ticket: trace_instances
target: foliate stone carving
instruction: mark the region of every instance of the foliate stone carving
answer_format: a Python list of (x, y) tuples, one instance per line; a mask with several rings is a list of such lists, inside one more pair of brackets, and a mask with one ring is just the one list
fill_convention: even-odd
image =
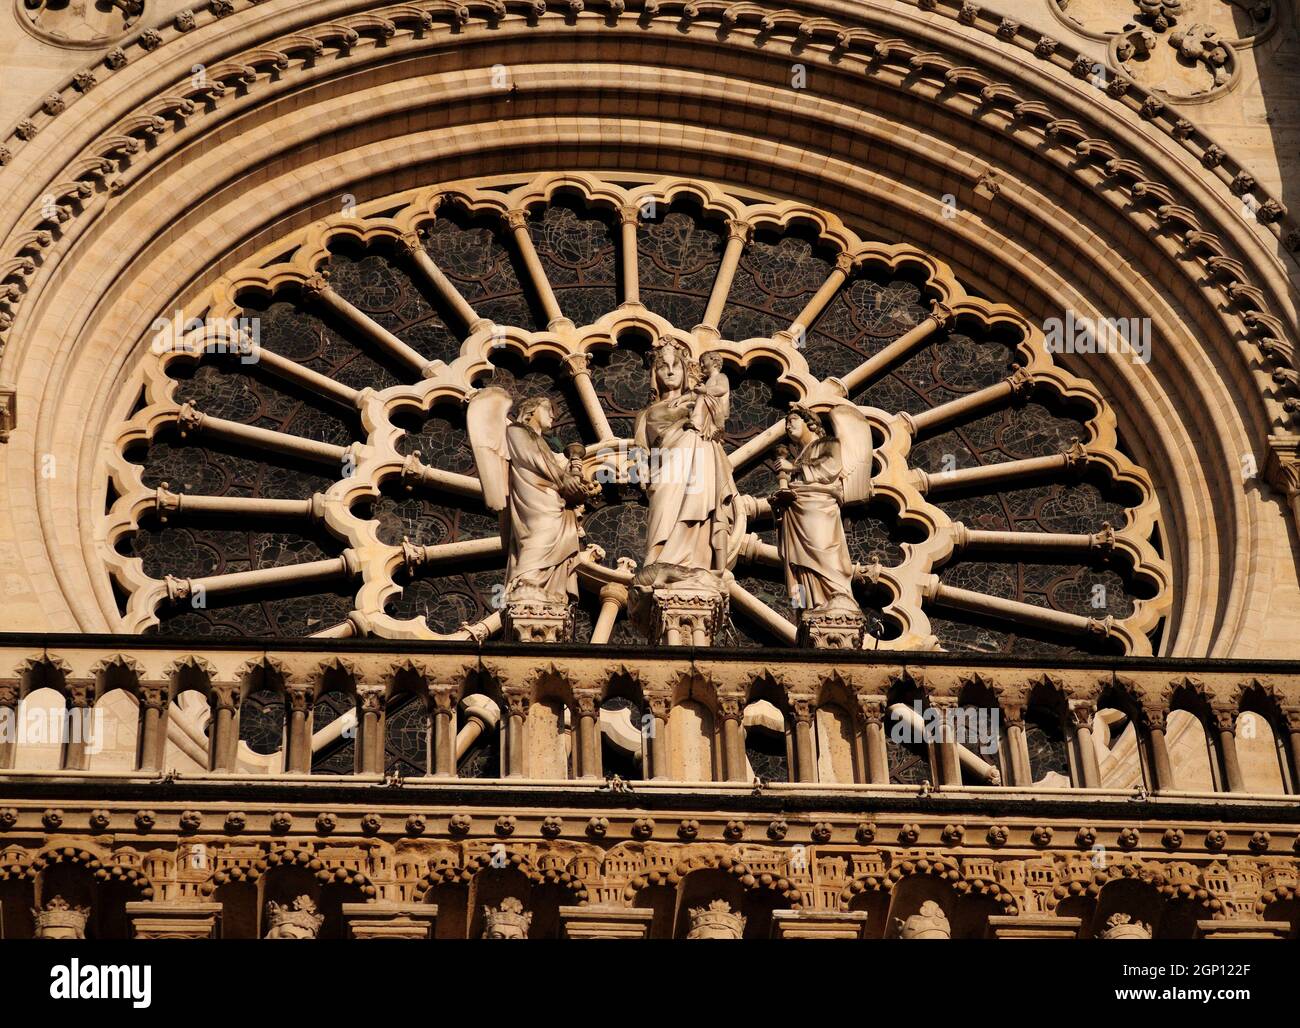
[(925, 901), (917, 912), (904, 920), (896, 919), (898, 926), (900, 937), (904, 939), (951, 939), (951, 926), (941, 907), (935, 901)]
[(241, 812), (229, 812), (224, 820), (225, 829), (229, 832), (234, 833), (240, 832), (246, 827), (247, 821), (246, 815)]
[(525, 912), (522, 902), (514, 897), (505, 897), (498, 908), (483, 907), (484, 926), (483, 939), (527, 939), (533, 916), (531, 912)]
[(424, 815), (418, 814), (412, 814), (408, 816), (405, 825), (405, 831), (407, 835), (412, 837), (421, 835), (427, 830), (427, 820)]
[(698, 837), (700, 830), (700, 824), (698, 820), (692, 819), (683, 819), (679, 824), (677, 832), (679, 838), (688, 841), (693, 840)]
[(145, 0), (120, 0), (114, 3), (51, 3), (46, 0), (25, 0), (17, 6), (20, 23), (44, 42), (65, 48), (94, 49), (122, 37), (136, 25), (145, 9)]
[(1206, 832), (1205, 843), (1208, 850), (1215, 851), (1223, 850), (1227, 843), (1227, 836), (1225, 832), (1219, 829), (1212, 829)]
[(16, 808), (0, 808), (0, 830), (6, 831), (12, 828), (16, 823), (18, 815)]
[(102, 832), (106, 830), (111, 822), (111, 815), (109, 811), (100, 809), (91, 812), (89, 819), (89, 825), (92, 831), (97, 832)]
[(90, 912), (90, 907), (73, 907), (61, 896), (56, 895), (42, 908), (33, 908), (32, 913), (35, 923), (35, 939), (78, 940), (85, 940), (85, 928)]
[(589, 835), (595, 838), (602, 838), (608, 833), (609, 825), (609, 819), (601, 816), (593, 816), (588, 821), (586, 830)]
[(451, 816), (448, 823), (449, 831), (454, 835), (464, 835), (470, 830), (472, 823), (472, 818), (470, 814), (458, 813)]
[(1130, 914), (1124, 913), (1115, 913), (1108, 918), (1103, 929), (1098, 936), (1103, 939), (1151, 939), (1152, 933), (1150, 926), (1143, 922), (1134, 920)]
[(179, 815), (178, 822), (179, 829), (184, 833), (191, 833), (196, 832), (201, 828), (203, 820), (203, 816), (201, 812), (196, 810), (185, 810)]
[(291, 903), (282, 905), (274, 901), (267, 903), (267, 916), (270, 927), (264, 939), (316, 939), (325, 916), (320, 913), (311, 897), (307, 895), (301, 895)]
[(747, 918), (738, 912), (734, 912), (727, 901), (719, 899), (711, 901), (707, 907), (690, 908), (688, 912), (690, 925), (686, 939), (742, 939)]

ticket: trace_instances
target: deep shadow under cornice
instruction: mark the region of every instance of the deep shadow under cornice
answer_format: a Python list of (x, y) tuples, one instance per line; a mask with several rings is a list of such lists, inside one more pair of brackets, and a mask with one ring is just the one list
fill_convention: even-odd
[(1161, 672), (1173, 674), (1221, 673), (1247, 675), (1300, 675), (1300, 660), (1144, 657), (1043, 657), (1021, 658), (998, 654), (935, 651), (794, 649), (790, 648), (708, 648), (637, 645), (547, 644), (494, 642), (365, 639), (264, 638), (227, 638), (143, 635), (60, 633), (0, 633), (0, 649), (22, 649), (56, 653), (60, 650), (88, 649), (118, 652), (135, 650), (201, 652), (222, 650), (265, 654), (286, 653), (429, 655), (467, 655), (489, 660), (495, 657), (535, 657), (539, 662), (561, 662), (566, 659), (600, 660), (613, 665), (649, 660), (677, 660), (684, 664), (741, 662), (753, 665), (757, 671), (775, 666), (815, 664), (850, 667), (895, 667), (901, 670), (914, 666), (1042, 670), (1075, 670), (1122, 674), (1126, 672)]

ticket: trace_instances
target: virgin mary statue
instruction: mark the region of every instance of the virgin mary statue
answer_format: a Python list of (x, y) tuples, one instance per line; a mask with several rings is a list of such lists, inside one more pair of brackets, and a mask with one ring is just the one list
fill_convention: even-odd
[(709, 439), (693, 424), (692, 413), (697, 397), (690, 389), (692, 368), (688, 350), (681, 343), (669, 342), (657, 346), (651, 371), (651, 403), (639, 414), (635, 429), (635, 445), (648, 454), (649, 466), (646, 485), (649, 506), (645, 565), (663, 564), (722, 573), (727, 567), (728, 541), (735, 518), (737, 494), (727, 456), (719, 439)]

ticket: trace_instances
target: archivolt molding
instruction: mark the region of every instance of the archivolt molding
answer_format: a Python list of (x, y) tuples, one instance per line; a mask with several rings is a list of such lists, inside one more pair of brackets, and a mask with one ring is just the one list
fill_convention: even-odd
[[(574, 23), (577, 12), (548, 12), (544, 3), (465, 5), (443, 1), (421, 5), (376, 6), (373, 10), (303, 27), (306, 31), (224, 60), (195, 62), (205, 70), (154, 103), (160, 113), (131, 116), (84, 152), (78, 190), (87, 201), (90, 191), (117, 193), (127, 187), (120, 174), (105, 171), (104, 160), (117, 161), (121, 174), (128, 171), (124, 157), (155, 146), (159, 136), (185, 133), (200, 103), (209, 112), (264, 81), (270, 84), (314, 68), (323, 47), (334, 47), (340, 60), (380, 44), (386, 49), (430, 43), (440, 21), (458, 33), (475, 21), (498, 29), (514, 9), (536, 28), (558, 16)], [(790, 37), (793, 56), (857, 65), (866, 74), (894, 79), (902, 67), (901, 87), (914, 89), (937, 77), (953, 95), (978, 101), (970, 116), (1013, 113), (1018, 130), (1090, 156), (1086, 146), (1096, 143), (1079, 124), (1059, 117), (1048, 104), (1025, 101), (1014, 87), (905, 40), (883, 38), (871, 31), (793, 10), (770, 10), (755, 4), (649, 2), (636, 14), (638, 25), (678, 15), (685, 30), (704, 30), (716, 17), (729, 45), (736, 39), (770, 47), (774, 38)], [(1202, 160), (1220, 182), (1237, 184), (1242, 195), (1261, 191), (1248, 172), (1190, 123), (1150, 104), (1125, 78), (1112, 78), (1104, 88), (1110, 97), (1164, 130)], [(1040, 59), (1084, 77), (1092, 67), (1087, 57), (1076, 54), (1072, 63), (1067, 48), (973, 4), (946, 1), (925, 6), (933, 17), (956, 17), (962, 24), (994, 33), (1003, 41), (1030, 50)], [(213, 3), (208, 11), (147, 31), (103, 59), (112, 72), (128, 66), (136, 48), (149, 52), (229, 15), (231, 5)], [(0, 166), (25, 152), (17, 143), (28, 143), (85, 93), (85, 78), (44, 100), (39, 111), (21, 121), (0, 151)], [(39, 226), (93, 216), (95, 204), (61, 205), (47, 193), (28, 216)], [(1105, 163), (1110, 186), (1141, 200), (1135, 186), (1152, 181), (1137, 162), (1118, 162), (1113, 153)], [(1226, 278), (1229, 296), (1239, 313), (1269, 314), (1265, 294), (1240, 294), (1255, 287), (1231, 273)], [(613, 2), (604, 16), (592, 10), (583, 19), (617, 26), (635, 24), (621, 2)], [(1286, 213), (1275, 199), (1265, 198), (1259, 205), (1258, 223), (1280, 223)], [(25, 292), (34, 269), (20, 263), (3, 279)], [(13, 322), (16, 303), (8, 299), (8, 310), (0, 313), (0, 346)], [(1155, 207), (1156, 220), (1165, 225), (1175, 214), (1148, 200), (1137, 208)], [(1287, 235), (1290, 248), (1300, 245), (1300, 231)], [(55, 241), (50, 233), (37, 248), (48, 251)]]
[[(1142, 499), (1127, 510), (1124, 526), (1092, 541), (1116, 555), (1152, 598), (1135, 600), (1132, 614), (1121, 620), (1060, 615), (1056, 627), (1067, 632), (1093, 631), (1116, 638), (1127, 654), (1150, 653), (1149, 635), (1171, 608), (1171, 574), (1154, 544), (1160, 509), (1150, 477), (1119, 451), (1115, 416), (1095, 387), (1054, 364), (1041, 330), (1010, 307), (967, 295), (948, 266), (913, 246), (863, 241), (834, 216), (792, 201), (741, 201), (716, 185), (671, 177), (627, 188), (592, 174), (547, 174), (522, 183), (454, 184), (383, 199), (321, 221), (223, 277), (194, 303), (195, 329), (143, 367), (143, 406), (115, 435), (107, 470), (118, 498), (106, 517), (102, 557), (129, 598), (122, 627), (131, 632), (157, 626), (159, 607), (223, 585), (217, 577), (197, 581), (149, 578), (140, 559), (119, 554), (117, 545), (148, 513), (163, 517), (183, 507), (186, 497), (144, 484), (141, 467), (126, 460), (125, 449), (172, 426), (184, 433), (209, 431), (209, 416), (177, 400), (169, 366), (251, 352), (251, 341), (232, 335), (242, 316), (241, 297), (297, 290), (329, 300), (330, 245), (341, 237), (368, 243), (384, 238), (423, 255), (420, 233), (431, 226), (443, 204), (495, 215), (513, 226), (530, 207), (550, 202), (559, 190), (573, 191), (635, 223), (640, 211), (688, 194), (735, 227), (815, 225), (821, 242), (839, 254), (829, 285), (833, 296), (855, 266), (872, 265), (924, 275), (924, 294), (937, 298), (930, 319), (907, 334), (918, 342), (956, 319), (1017, 336), (1019, 367), (993, 395), (947, 405), (978, 412), (997, 408), (1030, 391), (1091, 412), (1076, 450), (1061, 457), (1059, 470), (1091, 463)], [(505, 348), (527, 359), (546, 355), (570, 361), (616, 346), (629, 331), (678, 342), (697, 360), (706, 349), (722, 352), (743, 369), (761, 361), (779, 366), (778, 383), (803, 404), (819, 409), (846, 402), (851, 382), (869, 381), (885, 367), (874, 357), (842, 379), (817, 379), (795, 340), (817, 315), (805, 313), (776, 335), (732, 341), (673, 325), (625, 291), (622, 304), (581, 328), (556, 315), (542, 332), (494, 325), (463, 304), (468, 331), (455, 361), (427, 360), (362, 316), (355, 328), (410, 362), (421, 382), (377, 391), (322, 382), (360, 411), (367, 439), (322, 456), (354, 466), (323, 494), (303, 500), (303, 511), (348, 545), (333, 572), (360, 580), (354, 619), (317, 634), (346, 637), (363, 623), (371, 633), (392, 638), (467, 639), (499, 632), (500, 613), (448, 635), (432, 631), (423, 617), (401, 622), (385, 612), (385, 602), (401, 590), (394, 575), (446, 556), (421, 547), (385, 545), (378, 536), (379, 522), (360, 518), (353, 509), (361, 498), (378, 498), (383, 480), (417, 481), (444, 493), (472, 498), (482, 493), (476, 480), (428, 466), (397, 447), (404, 433), (392, 421), (393, 412), (466, 402), (493, 366), (490, 355)], [(913, 439), (934, 413), (916, 416), (862, 407), (881, 440), (873, 491), (897, 509), (899, 521), (923, 530), (924, 542), (902, 544), (906, 556), (899, 567), (866, 566), (861, 573), (890, 595), (884, 610), (902, 629), (898, 638), (879, 645), (905, 649), (933, 647), (925, 608), (957, 601), (932, 573), (975, 540), (971, 532), (924, 498), (931, 478), (906, 463)], [(589, 478), (610, 470), (624, 481), (633, 462), (629, 440), (613, 436), (594, 392), (584, 411), (594, 436), (583, 460)], [(632, 583), (632, 569), (603, 566), (603, 551), (589, 546), (580, 574), (591, 587)], [(770, 561), (761, 544), (747, 542), (747, 520), (742, 516), (733, 531), (732, 559)], [(780, 424), (730, 455), (737, 469), (761, 455), (780, 439)], [(242, 444), (288, 452), (324, 446), (293, 435), (264, 441), (243, 430)], [(294, 382), (307, 370), (271, 352), (261, 351), (277, 374)], [(780, 638), (793, 642), (794, 626), (769, 611), (765, 621)], [(748, 594), (732, 596), (741, 609), (761, 612), (764, 606)], [(766, 499), (745, 496), (741, 513), (758, 514)], [(529, 284), (543, 298), (552, 290), (544, 277)], [(223, 423), (222, 432), (239, 434), (240, 427)], [(227, 514), (243, 510), (230, 500)]]
[[(1068, 80), (1083, 68), (1066, 47), (971, 4), (923, 3), (923, 14), (811, 3), (798, 10), (772, 10), (756, 4), (650, 4), (642, 9), (547, 10), (536, 4), (482, 5), (429, 4), (366, 8), (374, 17), (349, 16), (359, 5), (339, 2), (304, 8), (271, 1), (229, 15), (229, 4), (198, 12), (192, 25), (179, 23), (148, 31), (107, 57), (92, 91), (104, 116), (62, 132), (62, 112), (83, 101), (72, 84), (20, 125), (6, 147), (24, 181), (83, 183), (94, 191), (90, 197), (79, 187), (55, 203), (53, 221), (31, 193), (16, 193), (0, 210), (13, 242), (0, 269), (0, 333), (20, 339), (32, 300), (47, 284), (46, 274), (113, 205), (122, 203), (159, 163), (206, 129), (298, 84), (305, 86), (354, 66), (359, 72), (403, 55), (419, 54), (456, 37), (465, 44), (528, 38), (555, 31), (687, 40), (732, 51), (789, 44), (791, 58), (841, 74), (861, 73), (872, 81), (938, 103), (983, 129), (1009, 134), (1126, 215), (1144, 232), (1173, 232), (1186, 238), (1160, 243), (1191, 291), (1201, 293), (1205, 278), (1218, 283), (1198, 301), (1214, 305), (1226, 337), (1241, 341), (1275, 427), (1284, 426), (1292, 383), (1290, 366), (1268, 367), (1287, 358), (1291, 316), (1284, 275), (1272, 251), (1283, 230), (1280, 207), (1264, 202), (1254, 227), (1240, 222), (1229, 211), (1241, 207), (1228, 186), (1258, 194), (1229, 156), (1189, 122), (1147, 105), (1141, 90), (1127, 86), (1104, 97)], [(1163, 130), (1185, 155), (1167, 162), (1179, 189), (1143, 173), (1153, 130)], [(205, 65), (207, 79), (178, 78), (171, 68)], [(992, 51), (976, 32), (994, 33), (1001, 41)], [(1191, 171), (1186, 156), (1199, 158), (1206, 171)], [(59, 167), (57, 174), (33, 174), (43, 165)], [(1009, 63), (1018, 62), (1013, 84), (1006, 81)], [(1238, 263), (1208, 263), (1220, 255)]]

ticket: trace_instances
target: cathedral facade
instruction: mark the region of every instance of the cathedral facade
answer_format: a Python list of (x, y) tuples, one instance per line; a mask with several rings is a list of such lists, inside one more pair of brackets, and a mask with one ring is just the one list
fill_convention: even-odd
[(808, 0), (786, 6), (734, 0), (131, 0), (5, 0), (0, 178), (0, 938), (1289, 939), (1300, 928), (1300, 366), (1296, 356), (1300, 226), (1290, 208), (1300, 138), (1298, 5), (1287, 0)]

